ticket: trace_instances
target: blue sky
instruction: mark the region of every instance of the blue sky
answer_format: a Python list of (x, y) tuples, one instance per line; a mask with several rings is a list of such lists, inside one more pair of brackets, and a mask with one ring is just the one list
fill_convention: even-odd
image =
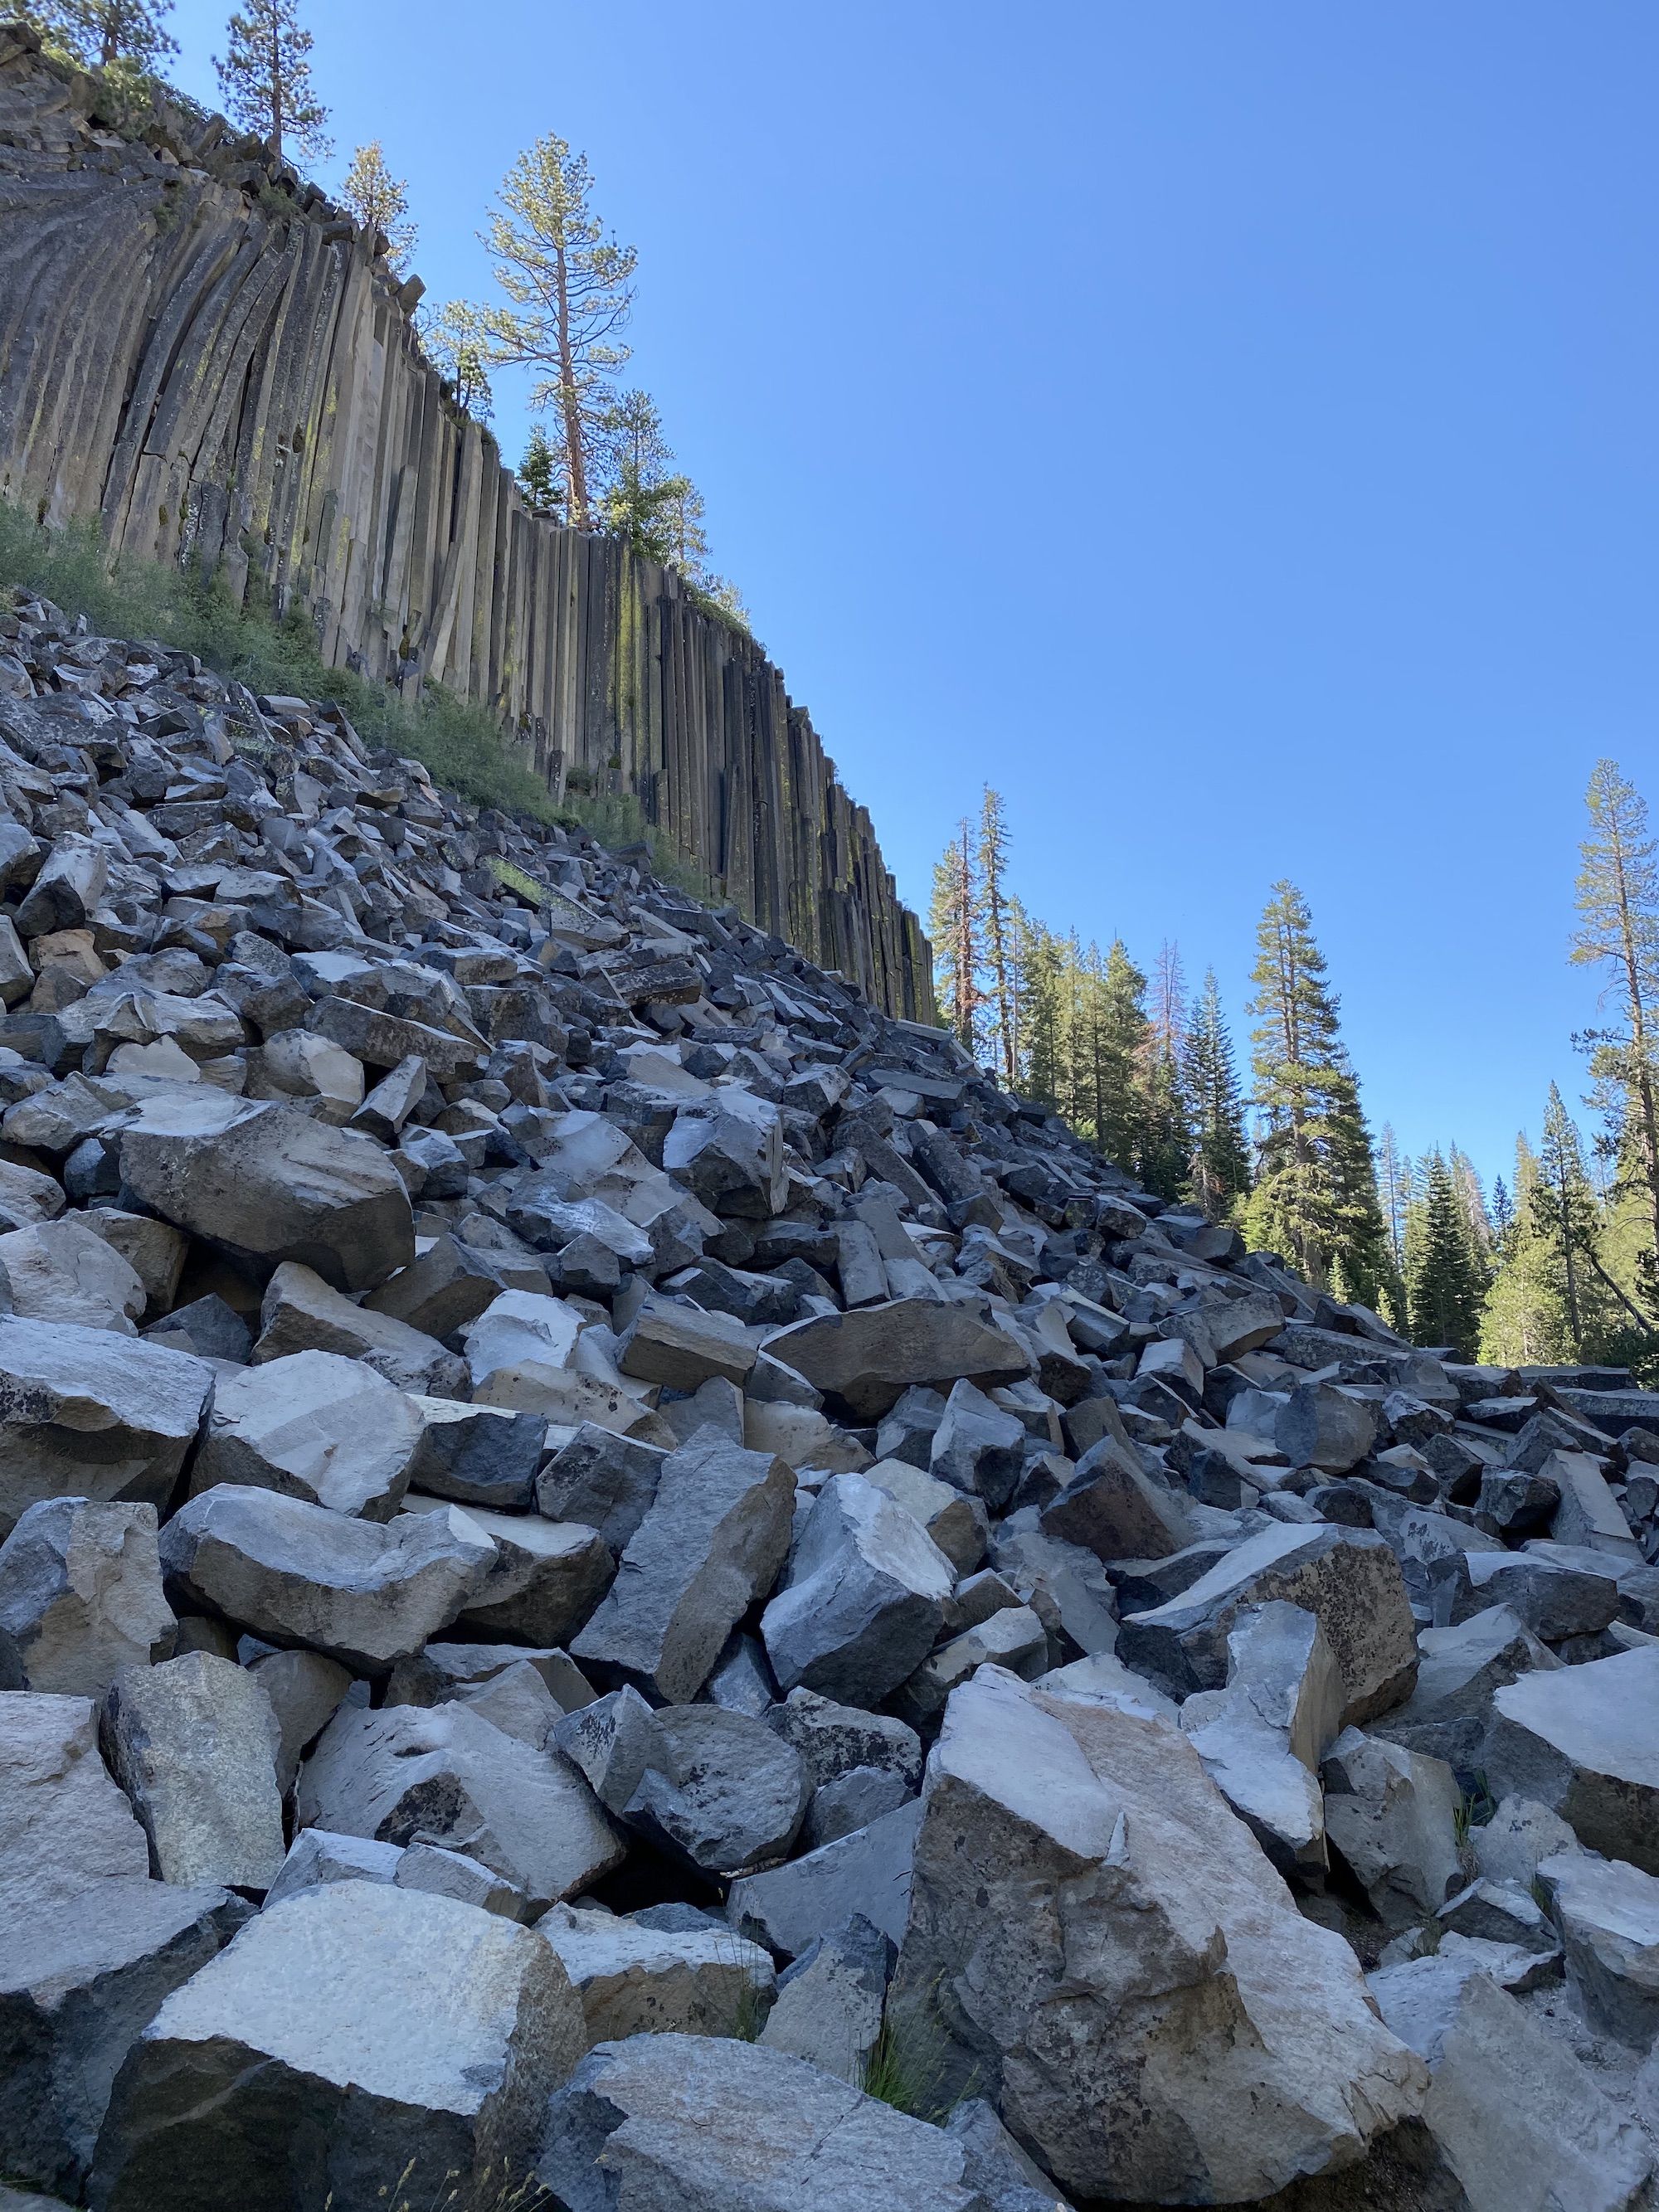
[[(1242, 1039), (1254, 927), (1269, 883), (1289, 874), (1310, 899), (1370, 1112), (1414, 1149), (1456, 1139), (1491, 1176), (1555, 1076), (1573, 1098), (1586, 1086), (1569, 1034), (1595, 1018), (1595, 982), (1565, 963), (1584, 782), (1607, 753), (1658, 801), (1659, 222), (1651, 151), (1659, 19), (1650, 1), (1254, 0), (1047, 0), (1018, 11), (965, 0), (566, 3), (566, 0), (338, 0), (308, 9), (339, 152), (376, 135), (410, 187), (432, 295), (477, 295), (486, 276), (474, 232), (507, 162), (538, 132), (556, 128), (591, 156), (600, 211), (641, 252), (634, 365), (708, 501), (714, 553), (881, 836), (904, 894), (924, 905), (933, 859), (988, 779), (1007, 798), (1018, 891), (1053, 926), (1124, 938), (1145, 965), (1174, 937), (1194, 980), (1213, 962)], [(210, 99), (223, 0), (179, 0), (180, 81)], [(515, 456), (526, 418), (505, 392), (498, 424)]]

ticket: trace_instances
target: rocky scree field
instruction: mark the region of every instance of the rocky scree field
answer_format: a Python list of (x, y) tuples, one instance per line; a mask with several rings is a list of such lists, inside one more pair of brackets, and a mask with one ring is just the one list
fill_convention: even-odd
[(247, 695), (176, 652), (108, 639), (30, 599), (0, 616), (0, 2205), (185, 2212), (557, 2206), (586, 2212), (1036, 2212), (1151, 2204), (1607, 2212), (1653, 2202), (1659, 2061), (1659, 1400), (1612, 1370), (1505, 1372), (1414, 1348), (1192, 1212), (1162, 1205), (969, 1066), (944, 1034), (890, 1020), (729, 909), (708, 911), (586, 838), (465, 806), (317, 703)]

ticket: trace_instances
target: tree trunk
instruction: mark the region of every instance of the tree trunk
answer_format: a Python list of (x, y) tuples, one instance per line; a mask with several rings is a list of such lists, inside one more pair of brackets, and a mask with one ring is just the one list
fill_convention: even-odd
[(269, 64), (272, 127), (270, 142), (274, 161), (278, 163), (282, 161), (284, 126), (281, 50), (276, 25), (273, 15), (270, 28)]
[(571, 334), (566, 254), (562, 244), (556, 252), (557, 323), (557, 342), (560, 371), (560, 404), (565, 434), (569, 516), (571, 526), (582, 530), (588, 526), (589, 514), (585, 446)]

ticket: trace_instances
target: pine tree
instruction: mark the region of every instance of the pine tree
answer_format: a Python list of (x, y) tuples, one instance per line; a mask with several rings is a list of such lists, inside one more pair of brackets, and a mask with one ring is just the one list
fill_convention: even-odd
[(1411, 1337), (1420, 1345), (1455, 1346), (1461, 1357), (1470, 1356), (1478, 1341), (1486, 1287), (1483, 1274), (1472, 1250), (1466, 1213), (1453, 1174), (1437, 1149), (1427, 1156), (1419, 1223), (1415, 1220), (1406, 1279)]
[(541, 424), (532, 425), (516, 478), (527, 507), (535, 514), (556, 520), (562, 518), (563, 495), (554, 451)]
[(1131, 960), (1121, 938), (1115, 938), (1108, 951), (1100, 982), (1100, 1019), (1101, 1115), (1093, 1139), (1104, 1157), (1128, 1173), (1140, 1174), (1144, 1167), (1148, 1138), (1148, 1122), (1142, 1073), (1151, 1028), (1146, 1008), (1146, 978)]
[(1017, 1079), (1017, 1040), (1014, 1020), (1013, 956), (1008, 902), (1004, 886), (1007, 866), (1007, 835), (1001, 798), (988, 783), (983, 789), (977, 857), (981, 890), (988, 986), (988, 997), (994, 1024), (994, 1064), (1003, 1086), (1012, 1091)]
[(1403, 1279), (1405, 1262), (1405, 1234), (1407, 1216), (1412, 1194), (1411, 1165), (1401, 1151), (1391, 1124), (1384, 1123), (1380, 1139), (1377, 1159), (1377, 1185), (1378, 1199), (1395, 1272)]
[(1011, 903), (1015, 946), (1016, 1024), (1019, 1044), (1019, 1072), (1023, 1094), (1051, 1109), (1057, 1104), (1062, 1072), (1061, 942), (1016, 901)]
[(246, 0), (245, 7), (229, 16), (225, 58), (214, 57), (214, 65), (232, 118), (267, 142), (275, 159), (281, 161), (289, 142), (315, 161), (327, 157), (331, 143), (325, 130), (329, 112), (315, 95), (309, 60), (313, 36), (299, 24), (296, 0)]
[(1491, 1207), (1492, 1222), (1495, 1259), (1500, 1263), (1506, 1253), (1515, 1218), (1515, 1212), (1508, 1189), (1501, 1176), (1495, 1179)]
[(1178, 946), (1167, 939), (1162, 945), (1151, 981), (1148, 1025), (1138, 1073), (1143, 1124), (1139, 1167), (1146, 1188), (1170, 1202), (1182, 1197), (1188, 1188), (1193, 1137), (1183, 1070), (1188, 1019), (1185, 981)]
[(562, 433), (564, 485), (568, 518), (578, 529), (591, 526), (595, 495), (596, 465), (617, 376), (631, 351), (619, 338), (631, 312), (637, 253), (608, 236), (590, 205), (592, 176), (587, 162), (561, 137), (550, 132), (519, 157), (505, 178), (483, 240), (491, 257), (495, 276), (510, 304), (476, 310), (492, 365), (526, 365), (545, 372), (530, 393), (532, 408), (555, 410)]
[(155, 74), (167, 57), (179, 53), (178, 43), (166, 28), (163, 19), (173, 11), (174, 0), (34, 0), (21, 14), (41, 34), (48, 51), (82, 67), (135, 76)]
[(1484, 1285), (1490, 1278), (1495, 1258), (1493, 1226), (1480, 1175), (1469, 1156), (1455, 1145), (1450, 1147), (1448, 1164), (1463, 1216), (1470, 1257)]
[(1252, 1012), (1261, 1018), (1253, 1034), (1254, 1102), (1262, 1120), (1260, 1169), (1248, 1216), (1253, 1241), (1285, 1253), (1309, 1281), (1346, 1297), (1374, 1304), (1387, 1275), (1387, 1250), (1369, 1134), (1338, 1025), (1338, 1004), (1326, 982), (1326, 963), (1314, 939), (1307, 902), (1292, 884), (1277, 883), (1259, 927)]
[(415, 247), (418, 234), (416, 226), (407, 221), (408, 200), (406, 183), (393, 177), (384, 156), (381, 143), (377, 139), (356, 149), (339, 194), (340, 201), (372, 240), (377, 232), (386, 240), (386, 258), (392, 269), (401, 273)]
[(1650, 1312), (1659, 1314), (1659, 848), (1650, 833), (1647, 804), (1609, 759), (1597, 762), (1586, 793), (1591, 834), (1583, 843), (1576, 900), (1582, 922), (1572, 940), (1571, 962), (1600, 968), (1610, 977), (1602, 1000), (1614, 999), (1622, 1018), (1611, 1029), (1587, 1032), (1581, 1042), (1589, 1048), (1596, 1102), (1606, 1118), (1606, 1154), (1617, 1164), (1613, 1195), (1632, 1194), (1640, 1206), (1644, 1233), (1637, 1257), (1638, 1296)]
[(422, 316), (417, 325), (421, 341), (433, 364), (449, 384), (458, 405), (477, 422), (488, 424), (493, 414), (493, 395), (489, 374), (486, 337), (480, 325), (477, 311), (464, 301), (452, 301)]
[(1207, 970), (1187, 1036), (1183, 1082), (1193, 1118), (1190, 1179), (1193, 1195), (1212, 1218), (1228, 1218), (1249, 1193), (1250, 1183), (1249, 1152), (1243, 1101), (1231, 1036), (1223, 1012), (1213, 969)]
[(1595, 1205), (1584, 1165), (1580, 1135), (1555, 1084), (1551, 1083), (1534, 1186), (1530, 1194), (1532, 1226), (1547, 1247), (1561, 1279), (1567, 1322), (1575, 1359), (1583, 1358), (1586, 1335), (1585, 1264), (1599, 1229)]
[(947, 1024), (966, 1052), (976, 1054), (981, 1010), (980, 888), (975, 867), (969, 826), (965, 819), (934, 869), (928, 928), (933, 949), (935, 997)]
[(1570, 1333), (1559, 1268), (1552, 1264), (1553, 1246), (1550, 1229), (1539, 1230), (1539, 1164), (1524, 1135), (1516, 1136), (1516, 1159), (1510, 1218), (1504, 1237), (1502, 1258), (1485, 1304), (1478, 1356), (1483, 1361), (1506, 1366), (1556, 1364), (1578, 1356)]

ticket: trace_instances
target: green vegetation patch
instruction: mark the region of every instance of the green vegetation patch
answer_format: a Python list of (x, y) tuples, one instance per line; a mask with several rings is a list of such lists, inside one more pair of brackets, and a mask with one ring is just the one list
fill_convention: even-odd
[(550, 825), (562, 818), (543, 782), (515, 758), (490, 714), (431, 685), (418, 702), (407, 702), (378, 681), (328, 665), (302, 615), (283, 619), (238, 604), (224, 588), (168, 563), (108, 556), (94, 526), (79, 523), (59, 533), (39, 526), (14, 505), (0, 500), (0, 584), (46, 598), (70, 615), (83, 615), (100, 635), (147, 641), (194, 654), (219, 675), (241, 682), (254, 692), (336, 702), (365, 742), (420, 761), (436, 781), (470, 800)]

